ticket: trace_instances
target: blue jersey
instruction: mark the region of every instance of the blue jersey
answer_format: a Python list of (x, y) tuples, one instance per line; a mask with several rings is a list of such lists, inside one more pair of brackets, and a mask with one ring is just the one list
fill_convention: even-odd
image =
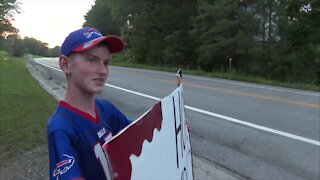
[(109, 102), (105, 100), (95, 100), (95, 105), (96, 117), (93, 117), (89, 114), (75, 108), (63, 101), (60, 101), (58, 107), (49, 120), (48, 125), (48, 138), (50, 162), (50, 179), (72, 179), (83, 178), (90, 180), (106, 179), (102, 166), (98, 158), (97, 152), (95, 150), (97, 146), (101, 146), (109, 137), (118, 133), (122, 129), (131, 123), (120, 111)]

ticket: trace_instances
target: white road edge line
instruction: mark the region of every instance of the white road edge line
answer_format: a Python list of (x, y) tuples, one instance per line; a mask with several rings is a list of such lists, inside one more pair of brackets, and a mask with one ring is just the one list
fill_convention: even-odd
[[(289, 138), (297, 140), (311, 144), (318, 146), (320, 146), (320, 142), (315, 140), (295, 135), (290, 133), (284, 132), (266, 127), (258, 125), (241, 120), (214, 113), (204, 110), (186, 105), (185, 104), (185, 108), (189, 110), (204, 114), (231, 122), (238, 124), (239, 124), (253, 128), (264, 131), (272, 133)], [(141, 93), (131, 90), (120, 87), (106, 83), (105, 86), (107, 86), (133, 94), (154, 100), (159, 101), (162, 99), (160, 98), (149, 95)], [(61, 72), (61, 69), (58, 69), (39, 62), (35, 60), (37, 63), (47, 67)]]
[(109, 87), (124, 91), (129, 93), (144, 97), (150, 99), (154, 100), (159, 101), (162, 99), (160, 98), (149, 95), (141, 93), (131, 90), (120, 87), (106, 83), (105, 82), (105, 86), (109, 86)]
[(251, 123), (233, 118), (218, 114), (214, 113), (204, 110), (192, 107), (185, 105), (185, 108), (190, 110), (205, 114), (211, 116), (221, 119), (235, 123), (243, 125), (257, 129), (268, 132), (283, 136), (293, 139), (308, 143), (315, 145), (320, 146), (320, 142), (315, 140), (310, 139), (292, 134), (285, 132), (277, 130), (262, 126)]
[[(183, 76), (191, 79), (202, 80), (208, 81), (221, 83), (228, 84), (243, 86), (255, 88), (270, 90), (281, 92), (287, 92), (291, 93), (307, 95), (312, 96), (320, 97), (320, 93), (310, 93), (298, 91), (296, 91), (288, 89), (284, 89), (273, 87), (267, 87), (268, 85), (265, 86), (261, 85), (254, 85), (249, 83), (247, 84), (239, 82), (234, 82), (231, 80), (223, 80), (211, 79), (203, 77), (198, 77), (191, 75), (186, 75), (186, 74)], [(143, 72), (151, 72), (157, 74), (163, 74), (165, 75), (169, 73), (163, 72), (157, 72), (159, 71), (153, 72), (149, 70), (139, 69), (135, 69), (135, 70)], [(130, 68), (124, 67), (118, 67), (114, 66), (115, 68), (122, 69), (128, 69)], [(173, 72), (172, 74), (174, 74)]]

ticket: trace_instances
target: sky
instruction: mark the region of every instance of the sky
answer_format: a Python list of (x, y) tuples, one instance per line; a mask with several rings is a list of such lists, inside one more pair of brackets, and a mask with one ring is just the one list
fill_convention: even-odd
[(50, 48), (61, 45), (68, 34), (73, 31), (82, 27), (82, 26), (85, 21), (84, 16), (91, 8), (95, 0), (16, 0), (21, 3), (20, 5), (20, 14), (15, 14), (14, 19), (16, 19), (12, 22), (13, 26), (19, 30), (19, 34), (21, 38), (28, 37), (32, 37), (42, 42), (47, 43)]

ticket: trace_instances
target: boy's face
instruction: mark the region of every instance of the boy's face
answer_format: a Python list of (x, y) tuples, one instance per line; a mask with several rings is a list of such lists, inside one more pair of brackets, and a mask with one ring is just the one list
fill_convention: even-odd
[(96, 46), (84, 52), (71, 54), (68, 59), (68, 86), (72, 86), (78, 90), (82, 91), (84, 93), (91, 94), (100, 93), (104, 90), (104, 85), (108, 76), (108, 66), (111, 59), (111, 55), (108, 48), (104, 46)]

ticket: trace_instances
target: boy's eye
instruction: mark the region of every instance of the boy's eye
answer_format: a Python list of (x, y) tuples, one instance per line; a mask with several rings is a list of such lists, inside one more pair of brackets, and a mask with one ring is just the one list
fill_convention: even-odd
[(88, 61), (93, 62), (97, 62), (99, 60), (97, 58), (93, 57), (88, 57)]
[(108, 61), (104, 61), (104, 65), (109, 65), (111, 63)]

